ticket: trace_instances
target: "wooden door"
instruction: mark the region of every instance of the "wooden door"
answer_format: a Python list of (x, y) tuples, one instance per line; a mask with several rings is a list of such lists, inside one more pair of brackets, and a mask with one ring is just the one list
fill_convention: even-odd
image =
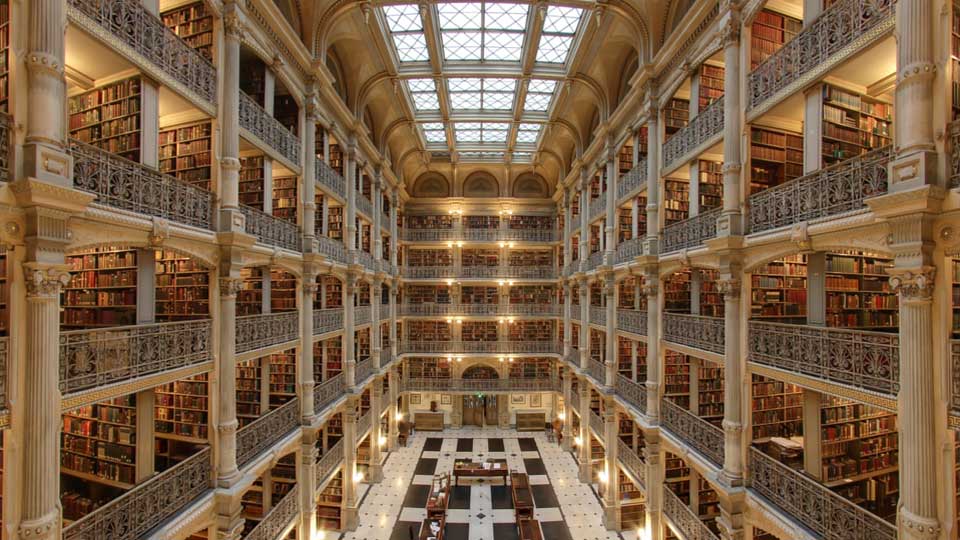
[(463, 402), (463, 424), (468, 425), (483, 426), (483, 416), (484, 406), (483, 399), (475, 396), (467, 395), (462, 396)]
[(486, 396), (485, 416), (486, 425), (494, 426), (498, 426), (498, 411), (499, 413), (498, 402), (500, 396), (494, 395)]

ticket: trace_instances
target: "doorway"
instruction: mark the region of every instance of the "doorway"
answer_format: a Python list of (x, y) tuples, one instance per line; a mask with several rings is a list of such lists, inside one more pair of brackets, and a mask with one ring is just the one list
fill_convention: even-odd
[(466, 395), (462, 396), (463, 402), (463, 425), (469, 425), (481, 427), (489, 425), (494, 426), (498, 425), (498, 396), (494, 395), (481, 395)]

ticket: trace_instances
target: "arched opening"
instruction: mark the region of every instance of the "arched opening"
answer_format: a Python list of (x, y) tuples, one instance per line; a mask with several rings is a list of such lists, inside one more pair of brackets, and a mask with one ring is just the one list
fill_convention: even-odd
[(524, 173), (515, 180), (512, 195), (517, 198), (545, 198), (549, 197), (549, 193), (547, 183), (540, 174), (532, 173)]
[(500, 379), (496, 369), (488, 365), (478, 364), (469, 367), (464, 370), (462, 376), (463, 379), (479, 380), (487, 380)]
[(499, 196), (499, 185), (496, 179), (491, 174), (484, 172), (475, 172), (466, 179), (463, 186), (463, 197), (469, 197), (482, 198)]
[(450, 196), (450, 184), (444, 176), (435, 172), (427, 172), (418, 177), (414, 184), (413, 193), (413, 197), (433, 198)]

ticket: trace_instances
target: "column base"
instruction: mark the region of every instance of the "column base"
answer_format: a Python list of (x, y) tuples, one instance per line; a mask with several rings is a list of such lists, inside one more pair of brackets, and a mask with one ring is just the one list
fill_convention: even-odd
[(343, 522), (345, 531), (355, 531), (358, 526), (358, 507), (345, 506), (342, 513)]
[(374, 464), (371, 463), (368, 468), (367, 477), (367, 482), (371, 484), (380, 483), (383, 479), (383, 470), (382, 465), (378, 463)]
[(604, 524), (607, 530), (616, 531), (621, 531), (620, 511), (619, 507), (615, 504), (612, 506), (606, 506), (604, 509)]
[(581, 463), (579, 466), (579, 471), (578, 478), (581, 483), (590, 484), (592, 483), (592, 473), (591, 466), (589, 462), (585, 463)]
[(16, 537), (19, 539), (42, 540), (53, 540), (61, 537), (60, 525), (61, 519), (59, 510), (55, 509), (38, 519), (22, 521), (19, 526)]

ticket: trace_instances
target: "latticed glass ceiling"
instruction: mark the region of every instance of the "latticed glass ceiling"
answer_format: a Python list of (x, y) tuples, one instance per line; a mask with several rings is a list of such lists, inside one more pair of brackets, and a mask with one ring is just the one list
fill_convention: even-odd
[(425, 147), (438, 155), (455, 152), (464, 160), (497, 160), (510, 155), (514, 161), (531, 161), (536, 153), (545, 123), (549, 121), (555, 99), (584, 25), (584, 11), (578, 8), (549, 5), (539, 18), (533, 4), (489, 2), (436, 2), (422, 5), (408, 4), (382, 6), (381, 24), (393, 46), (399, 76), (404, 82)]

